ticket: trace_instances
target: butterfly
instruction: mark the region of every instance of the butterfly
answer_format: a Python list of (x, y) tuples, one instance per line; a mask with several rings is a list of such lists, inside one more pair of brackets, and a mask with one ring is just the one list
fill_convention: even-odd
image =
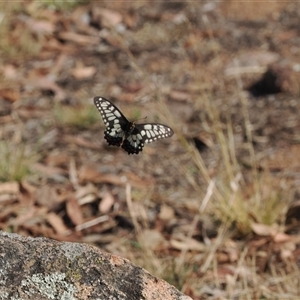
[(105, 138), (109, 145), (121, 147), (130, 154), (137, 154), (142, 151), (145, 144), (153, 142), (159, 139), (171, 137), (174, 133), (172, 129), (165, 125), (154, 123), (137, 124), (134, 122), (128, 121), (126, 117), (122, 113), (112, 102), (102, 97), (94, 97), (94, 104), (99, 111), (106, 127), (104, 134)]

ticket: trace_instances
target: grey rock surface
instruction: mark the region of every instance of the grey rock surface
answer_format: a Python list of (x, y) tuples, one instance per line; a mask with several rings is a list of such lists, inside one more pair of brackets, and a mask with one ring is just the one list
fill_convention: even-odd
[(167, 299), (187, 300), (191, 299), (166, 282), (154, 277), (145, 270), (132, 264), (126, 259), (106, 253), (95, 247), (85, 244), (55, 241), (45, 238), (37, 238), (25, 237), (0, 231), (0, 300), (8, 299), (13, 300), (27, 299), (36, 300), (56, 299), (63, 300), (83, 299), (116, 300)]

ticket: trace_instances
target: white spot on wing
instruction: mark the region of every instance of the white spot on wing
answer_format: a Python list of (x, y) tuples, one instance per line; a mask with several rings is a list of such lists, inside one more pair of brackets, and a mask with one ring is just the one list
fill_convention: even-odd
[(121, 116), (120, 112), (116, 110), (115, 109), (114, 113), (116, 116), (120, 118)]

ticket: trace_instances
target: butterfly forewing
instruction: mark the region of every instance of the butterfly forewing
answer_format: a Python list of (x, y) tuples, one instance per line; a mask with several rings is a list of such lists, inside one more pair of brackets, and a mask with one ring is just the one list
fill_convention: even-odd
[(116, 106), (106, 99), (101, 97), (94, 97), (94, 103), (101, 115), (104, 123), (106, 127), (105, 133), (105, 138), (110, 146), (111, 145), (120, 146), (124, 137), (126, 128), (129, 122), (126, 118)]
[(105, 138), (109, 145), (113, 145), (121, 147), (130, 154), (138, 154), (143, 148), (145, 143), (150, 143), (156, 140), (169, 137), (173, 135), (173, 130), (169, 127), (165, 125), (155, 123), (137, 124), (133, 122), (128, 121), (127, 119), (117, 107), (108, 100), (102, 97), (95, 97), (94, 102), (101, 115), (103, 120), (106, 127), (105, 134)]

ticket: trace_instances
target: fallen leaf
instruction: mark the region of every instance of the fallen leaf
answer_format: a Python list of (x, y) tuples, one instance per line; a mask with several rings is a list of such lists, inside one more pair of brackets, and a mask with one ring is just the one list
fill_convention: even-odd
[(6, 227), (7, 225), (6, 223), (9, 221), (13, 221), (13, 219), (12, 219), (16, 214), (17, 207), (21, 206), (18, 203), (17, 205), (13, 205), (3, 206), (2, 207), (0, 211), (0, 221), (4, 223)]
[(290, 250), (285, 249), (281, 251), (280, 252), (280, 256), (282, 260), (285, 260), (293, 257), (293, 252)]
[(181, 236), (177, 235), (176, 238), (172, 238), (170, 241), (171, 246), (175, 249), (180, 250), (192, 250), (202, 252), (207, 248), (205, 244), (198, 241), (192, 238), (184, 237), (186, 236)]
[(35, 163), (32, 167), (34, 170), (45, 174), (50, 176), (60, 174), (65, 175), (68, 173), (65, 170), (61, 168), (48, 166), (40, 163)]
[(37, 211), (36, 207), (32, 206), (28, 207), (27, 206), (27, 211), (24, 213), (23, 213), (13, 220), (12, 219), (9, 223), (14, 226), (18, 226), (22, 225), (33, 218)]
[(69, 164), (70, 158), (70, 157), (65, 154), (59, 153), (55, 154), (50, 154), (45, 158), (45, 162), (49, 167), (53, 167), (66, 166)]
[(51, 68), (50, 66), (48, 74), (59, 74), (64, 71), (65, 66), (68, 62), (68, 60), (69, 56), (62, 52), (61, 54), (57, 56), (51, 65)]
[(27, 120), (29, 119), (36, 118), (41, 118), (46, 116), (44, 115), (48, 112), (46, 110), (39, 107), (33, 106), (21, 106), (17, 108), (16, 111), (20, 117)]
[(179, 101), (188, 101), (191, 97), (192, 96), (188, 93), (180, 91), (172, 90), (169, 95), (169, 96), (172, 100)]
[(66, 97), (66, 95), (63, 89), (58, 86), (55, 82), (53, 78), (45, 76), (41, 77), (40, 74), (39, 75), (38, 72), (36, 74), (32, 74), (32, 76), (26, 81), (27, 85), (33, 87), (38, 88), (45, 91), (50, 91), (54, 93), (56, 98), (59, 100), (64, 100)]
[(44, 185), (38, 187), (35, 194), (36, 203), (38, 204), (51, 210), (58, 206), (62, 201), (57, 192), (55, 188), (50, 186), (51, 185)]
[[(34, 214), (31, 215), (31, 217), (24, 219), (23, 223), (22, 224), (23, 227), (29, 228), (38, 225), (36, 226), (41, 226), (41, 224), (46, 226), (45, 223), (45, 218), (48, 212), (48, 208), (44, 207), (42, 207), (32, 206), (32, 209), (34, 209)], [(19, 215), (23, 214), (24, 208), (24, 207), (22, 204), (18, 210), (22, 213), (17, 214)]]
[(14, 101), (20, 100), (20, 92), (16, 90), (10, 89), (6, 88), (8, 89), (0, 89), (0, 98), (2, 98), (11, 102), (16, 102)]
[(226, 252), (228, 255), (229, 261), (232, 262), (238, 261), (238, 260), (240, 257), (240, 253), (239, 248), (236, 242), (232, 240), (228, 240), (227, 242), (226, 240), (224, 247), (225, 245), (224, 252)]
[(69, 42), (73, 42), (82, 46), (86, 46), (91, 45), (91, 46), (100, 44), (100, 37), (96, 36), (88, 36), (72, 32), (68, 31), (62, 31), (64, 32), (59, 32), (58, 37), (63, 40)]
[(75, 225), (79, 225), (83, 223), (83, 217), (81, 208), (78, 202), (74, 197), (70, 197), (66, 203), (66, 208), (67, 214), (73, 223)]
[(35, 195), (37, 188), (34, 186), (25, 181), (23, 181), (19, 184), (19, 188), (20, 192), (19, 197), (20, 203), (28, 205), (32, 205), (34, 203), (35, 199)]
[(0, 124), (3, 124), (13, 122), (13, 117), (10, 115), (6, 115), (8, 116), (0, 116)]
[[(78, 177), (81, 182), (85, 182), (83, 181), (90, 182), (97, 182), (95, 183), (101, 182), (102, 178), (103, 178), (104, 174), (100, 172), (93, 167), (92, 167), (84, 165), (78, 170)], [(116, 178), (119, 179), (119, 177)]]
[(104, 214), (109, 212), (110, 211), (112, 207), (115, 202), (115, 199), (113, 195), (108, 191), (107, 191), (102, 195), (101, 199), (102, 198), (99, 204), (99, 211)]
[(81, 199), (87, 196), (92, 194), (96, 195), (97, 191), (98, 191), (96, 187), (91, 183), (86, 184), (88, 185), (83, 186), (79, 186), (76, 190), (75, 196), (78, 201), (81, 201)]
[(257, 223), (253, 223), (252, 222), (251, 227), (253, 231), (253, 232), (260, 236), (273, 236), (275, 235), (277, 231), (274, 227), (263, 224)]
[(48, 40), (44, 42), (43, 52), (41, 55), (48, 58), (50, 57), (52, 58), (53, 57), (53, 53), (60, 53), (63, 55), (73, 55), (79, 51), (80, 50), (72, 44), (70, 43), (62, 43), (52, 36), (51, 36), (46, 39)]
[(136, 27), (138, 24), (138, 15), (133, 11), (129, 11), (125, 12), (124, 18), (124, 22), (128, 28), (132, 28), (130, 29), (136, 28)]
[(10, 79), (14, 79), (16, 78), (18, 74), (18, 70), (17, 69), (14, 65), (10, 64), (6, 64), (2, 66), (0, 66), (0, 70), (1, 70), (5, 78)]
[(121, 40), (115, 36), (114, 36), (109, 33), (106, 34), (104, 31), (102, 34), (102, 37), (105, 41), (107, 43), (114, 48), (120, 49), (125, 51), (125, 45), (124, 45), (122, 40)]
[(263, 4), (267, 2), (249, 1), (231, 1), (227, 2), (220, 2), (220, 10), (223, 18), (228, 19), (234, 20), (236, 22), (244, 21), (242, 22), (260, 22), (261, 20), (268, 19), (272, 16), (277, 15), (275, 14), (280, 14), (280, 11), (284, 11), (285, 7), (289, 4), (289, 2), (283, 1), (269, 1), (266, 6)]
[(100, 7), (94, 7), (92, 10), (92, 21), (94, 24), (98, 24), (99, 27), (108, 27), (115, 26), (121, 23), (123, 19), (123, 17), (119, 12), (112, 10)]
[(11, 194), (9, 193), (5, 194), (1, 194), (0, 192), (0, 204), (3, 205), (9, 205), (13, 203), (18, 199), (17, 194)]
[(72, 143), (81, 147), (88, 148), (92, 149), (97, 150), (101, 149), (101, 147), (90, 141), (84, 138), (79, 136), (65, 135), (63, 137), (64, 142), (68, 143)]
[(274, 242), (279, 243), (283, 243), (284, 241), (284, 243), (292, 240), (292, 236), (288, 235), (284, 233), (279, 232), (278, 234), (277, 232), (273, 238)]
[[(122, 88), (130, 93), (135, 93), (141, 90), (144, 86), (142, 83), (138, 82), (125, 83), (121, 82), (123, 83), (120, 83), (120, 85)], [(122, 92), (121, 96), (123, 94)]]
[(86, 204), (95, 202), (95, 201), (97, 198), (97, 196), (93, 194), (90, 194), (86, 195), (78, 199), (78, 203), (81, 207), (82, 206)]
[(4, 182), (6, 183), (1, 183), (0, 186), (0, 194), (2, 193), (17, 194), (19, 191), (19, 184), (16, 182)]
[(108, 174), (104, 174), (98, 171), (94, 168), (89, 166), (83, 166), (79, 169), (78, 173), (78, 177), (81, 183), (82, 182), (107, 183), (109, 183), (115, 185), (124, 185), (128, 182), (129, 183), (134, 187), (144, 188), (148, 187), (153, 184), (154, 180), (154, 179), (150, 177), (149, 179), (145, 180), (141, 179), (136, 175), (130, 172), (120, 176), (121, 175)]
[(133, 102), (135, 101), (136, 95), (135, 93), (128, 93), (128, 92), (126, 93), (124, 92), (118, 96), (118, 100), (122, 102), (134, 103)]
[(93, 77), (97, 71), (97, 69), (93, 66), (89, 66), (91, 67), (76, 67), (75, 69), (71, 70), (71, 74), (78, 80), (89, 79)]
[(166, 247), (168, 243), (162, 234), (158, 231), (157, 230), (153, 230), (145, 229), (140, 234), (140, 238), (144, 247), (148, 249), (155, 250), (159, 251), (160, 250)]
[(281, 246), (280, 253), (281, 258), (284, 259), (292, 258), (294, 256), (294, 252), (296, 249), (297, 248), (295, 242), (286, 242)]
[(289, 42), (289, 40), (290, 40), (297, 37), (297, 30), (293, 29), (289, 30), (284, 30), (279, 33), (277, 37), (280, 42)]
[(48, 21), (36, 20), (31, 18), (27, 18), (25, 23), (31, 32), (34, 33), (41, 35), (41, 34), (45, 35), (46, 34), (51, 34), (53, 33), (55, 29), (55, 25), (52, 23)]
[[(103, 216), (98, 217), (86, 222), (79, 225), (75, 228), (76, 231), (80, 231), (97, 225), (108, 222), (107, 226), (104, 226), (105, 228), (102, 227), (102, 231), (103, 229), (105, 230), (110, 229), (116, 225), (116, 222), (113, 220), (107, 215), (103, 215)], [(100, 232), (99, 228), (96, 232)]]
[(174, 219), (175, 213), (174, 209), (171, 207), (167, 205), (162, 205), (160, 209), (159, 215), (158, 215), (161, 220), (163, 220), (167, 221), (173, 219)]
[(252, 73), (262, 73), (266, 71), (266, 67), (271, 64), (277, 61), (280, 57), (280, 55), (274, 52), (268, 51), (254, 50), (256, 51), (247, 51), (240, 54), (233, 58), (225, 67), (225, 76), (235, 76), (243, 74)]
[[(290, 145), (290, 146), (280, 149), (278, 149), (264, 159), (262, 160), (262, 164), (267, 166), (268, 169), (273, 170), (299, 170), (300, 168), (300, 145)], [(285, 154), (289, 153), (289, 155)]]
[(52, 227), (56, 232), (57, 233), (61, 235), (67, 235), (69, 231), (67, 227), (65, 225), (61, 217), (54, 213), (48, 213), (46, 217), (47, 220)]

